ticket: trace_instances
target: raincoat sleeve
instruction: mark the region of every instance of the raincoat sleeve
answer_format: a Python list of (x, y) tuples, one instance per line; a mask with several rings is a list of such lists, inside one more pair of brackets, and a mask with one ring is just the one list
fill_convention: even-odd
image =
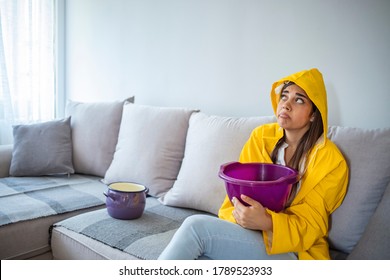
[(232, 214), (234, 207), (230, 201), (229, 197), (226, 195), (221, 207), (220, 207), (218, 215), (220, 219), (226, 220), (232, 222), (232, 223), (236, 223), (235, 219)]
[(329, 259), (329, 254), (328, 250), (323, 250), (328, 248), (326, 238), (328, 234), (329, 216), (342, 202), (346, 192), (348, 181), (348, 169), (347, 164), (343, 158), (334, 155), (332, 156), (325, 156), (317, 158), (317, 163), (312, 165), (306, 174), (310, 174), (302, 179), (302, 184), (301, 189), (291, 205), (283, 212), (278, 213), (268, 210), (266, 211), (272, 216), (273, 226), (273, 232), (271, 236), (267, 232), (263, 232), (264, 243), (268, 254), (277, 254), (291, 252), (298, 252), (299, 259)]
[[(279, 130), (276, 124), (267, 124), (256, 128), (253, 130), (249, 138), (245, 144), (241, 152), (239, 161), (243, 163), (255, 162), (272, 163), (272, 161), (270, 157), (270, 153), (278, 140), (283, 134), (282, 130)], [(236, 222), (232, 214), (234, 207), (230, 201), (229, 197), (226, 195), (218, 214), (219, 218), (235, 223)]]

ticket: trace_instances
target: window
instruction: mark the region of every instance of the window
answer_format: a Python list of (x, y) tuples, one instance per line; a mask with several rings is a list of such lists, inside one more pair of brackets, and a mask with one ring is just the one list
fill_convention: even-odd
[(56, 0), (0, 0), (0, 117), (0, 144), (12, 143), (11, 124), (30, 123), (54, 119), (56, 110), (56, 41)]

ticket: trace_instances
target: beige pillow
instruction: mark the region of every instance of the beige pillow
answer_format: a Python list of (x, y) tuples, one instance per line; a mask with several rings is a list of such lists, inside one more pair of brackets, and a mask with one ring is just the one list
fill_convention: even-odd
[(172, 189), (163, 196), (160, 200), (163, 204), (173, 206), (191, 208), (208, 212), (213, 214), (217, 214), (220, 207), (226, 194), (224, 182), (218, 176), (220, 166), (224, 163), (234, 161), (238, 161), (241, 150), (248, 139), (253, 129), (258, 126), (276, 120), (272, 117), (259, 117), (237, 118), (214, 116), (210, 116), (203, 113), (196, 113), (191, 116), (189, 128), (187, 136), (184, 159), (177, 180)]
[(73, 149), (73, 163), (76, 173), (81, 173), (103, 177), (111, 163), (117, 142), (122, 113), (123, 106), (125, 102), (134, 102), (134, 96), (124, 101), (103, 102), (85, 103), (72, 101), (68, 101), (66, 109), (66, 114), (71, 116), (72, 137)]
[(169, 108), (137, 105), (133, 104), (128, 104), (124, 106), (118, 141), (113, 161), (106, 174), (104, 180), (106, 184), (119, 181), (128, 181), (142, 184), (149, 188), (149, 195), (159, 197), (168, 191), (172, 186), (177, 177), (182, 162), (189, 119), (194, 110), (182, 108)]

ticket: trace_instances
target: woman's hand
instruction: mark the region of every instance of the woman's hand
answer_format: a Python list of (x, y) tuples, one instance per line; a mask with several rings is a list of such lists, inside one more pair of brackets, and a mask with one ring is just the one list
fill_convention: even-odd
[(233, 215), (237, 223), (238, 224), (245, 228), (255, 230), (259, 230), (272, 231), (273, 226), (272, 225), (272, 217), (267, 213), (265, 208), (258, 202), (247, 196), (241, 194), (241, 199), (250, 206), (243, 205), (237, 198), (233, 198), (232, 201), (234, 206)]

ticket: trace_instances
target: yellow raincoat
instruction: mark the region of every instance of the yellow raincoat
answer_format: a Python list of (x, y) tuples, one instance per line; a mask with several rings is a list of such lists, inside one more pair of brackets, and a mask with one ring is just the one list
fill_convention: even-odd
[[(344, 158), (334, 143), (327, 138), (327, 100), (325, 87), (321, 73), (316, 68), (299, 72), (275, 82), (272, 87), (271, 94), (272, 105), (275, 113), (279, 99), (281, 88), (285, 81), (292, 81), (304, 90), (313, 103), (317, 106), (323, 121), (324, 133), (310, 153), (307, 159), (306, 170), (302, 177), (299, 191), (289, 207), (282, 212), (276, 213), (267, 208), (267, 212), (272, 216), (273, 228), (272, 235), (263, 230), (264, 243), (268, 254), (277, 254), (291, 252), (297, 253), (299, 259), (330, 259), (327, 239), (329, 222), (329, 215), (341, 204), (346, 193), (348, 181), (348, 167)], [(272, 163), (270, 155), (277, 142), (283, 135), (283, 129), (276, 123), (256, 127), (243, 148), (240, 157), (240, 162), (261, 162)], [(236, 223), (232, 213), (234, 208), (227, 195), (219, 211), (219, 218)]]

